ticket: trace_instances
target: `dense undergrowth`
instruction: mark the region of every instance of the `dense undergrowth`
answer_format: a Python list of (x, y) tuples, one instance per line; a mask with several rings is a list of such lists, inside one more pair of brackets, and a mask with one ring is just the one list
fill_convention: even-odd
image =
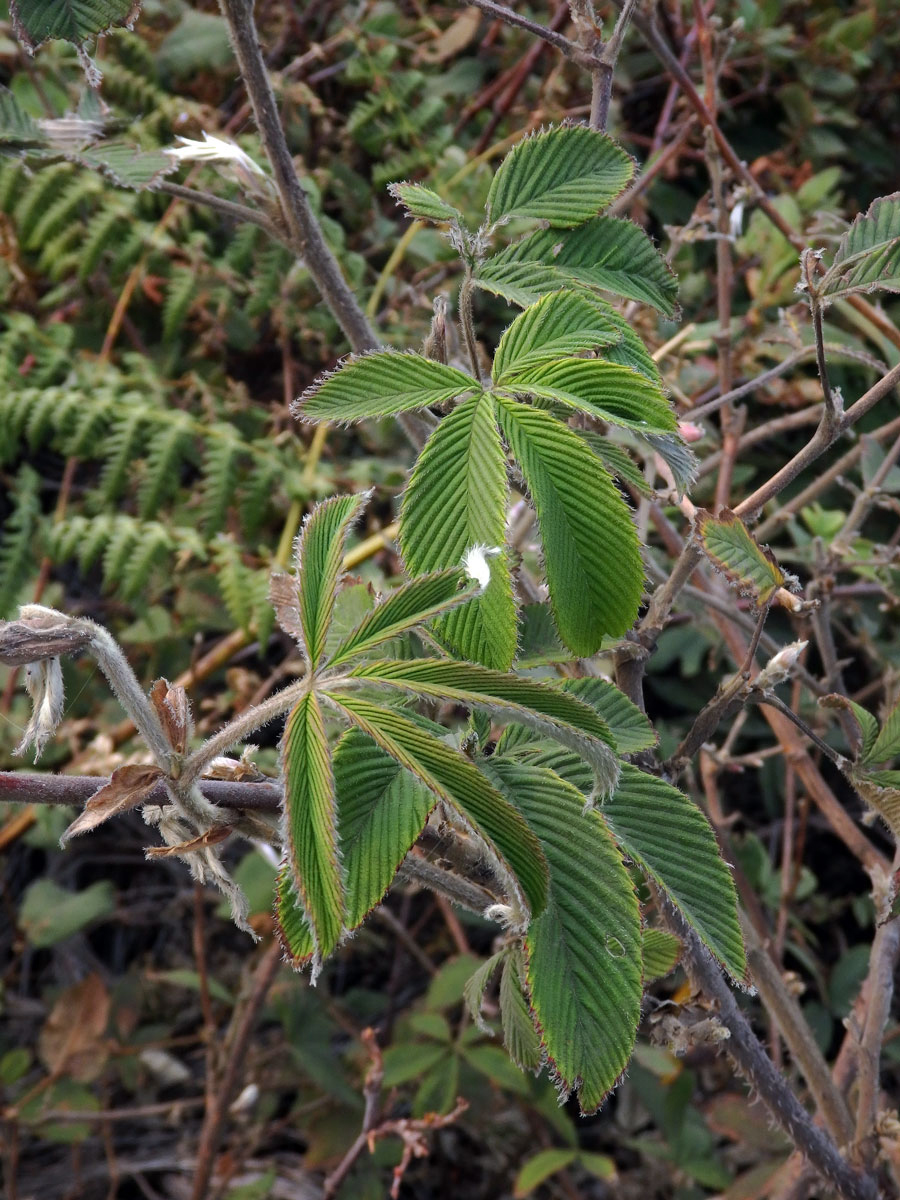
[[(0, 619), (32, 599), (106, 624), (126, 647), (143, 683), (187, 673), (199, 731), (207, 733), (298, 674), (294, 642), (276, 629), (267, 591), (272, 567), (285, 567), (304, 513), (322, 496), (374, 488), (334, 619), (344, 632), (404, 570), (392, 536), (413, 453), (394, 421), (317, 428), (296, 423), (288, 406), (349, 348), (303, 265), (271, 232), (159, 191), (129, 192), (68, 161), (45, 165), (0, 158)], [(249, 1049), (219, 1166), (218, 1193), (232, 1199), (311, 1195), (357, 1137), (364, 1108), (365, 1027), (377, 1030), (389, 1113), (416, 1117), (470, 1103), (406, 1170), (399, 1195), (499, 1197), (543, 1186), (547, 1195), (696, 1197), (772, 1195), (790, 1149), (719, 1052), (721, 1028), (679, 968), (649, 986), (635, 1060), (607, 1106), (589, 1119), (559, 1105), (552, 1081), (518, 1072), (499, 1044), (503, 983), (488, 989), (482, 1029), (463, 1003), (464, 984), (496, 948), (497, 927), (415, 886), (394, 889), (380, 912), (326, 965), (315, 991), (285, 970), (276, 977)], [(0, 1053), (7, 1194), (20, 1197), (189, 1196), (205, 1089), (221, 1083), (258, 957), (213, 893), (192, 887), (177, 861), (143, 858), (147, 829), (131, 814), (60, 852), (72, 809), (12, 809), (0, 831), (4, 907)], [(328, 241), (385, 343), (410, 348), (430, 336), (434, 297), (459, 285), (459, 260), (436, 228), (410, 224), (385, 188), (392, 179), (424, 180), (476, 225), (500, 159), (526, 131), (587, 115), (591, 89), (584, 70), (475, 11), (389, 3), (343, 6), (324, 1), (299, 12), (270, 3), (256, 13), (288, 138)], [(618, 61), (609, 132), (646, 168), (617, 210), (652, 233), (679, 279), (680, 323), (633, 303), (624, 312), (652, 352), (698, 461), (689, 499), (697, 507), (735, 506), (808, 442), (822, 406), (812, 327), (796, 248), (716, 154), (679, 88), (633, 29)], [(688, 5), (662, 5), (658, 26), (699, 87), (717, 62), (720, 127), (791, 231), (830, 252), (851, 219), (896, 186), (900, 34), (890, 1), (836, 5), (722, 3), (707, 22)], [(715, 825), (747, 913), (772, 931), (778, 960), (824, 1055), (834, 1061), (869, 961), (875, 914), (860, 856), (836, 835), (759, 707), (749, 706), (710, 733), (680, 779)], [(824, 720), (815, 695), (838, 691), (883, 715), (900, 686), (897, 548), (897, 401), (895, 393), (764, 511), (755, 531), (820, 608), (769, 615), (762, 648), (811, 639), (787, 701), (833, 748), (847, 750), (848, 725)], [(146, 5), (136, 28), (101, 39), (103, 120), (149, 151), (207, 131), (234, 137), (255, 162), (265, 161), (215, 6)], [(703, 706), (739, 665), (721, 622), (723, 608), (746, 647), (753, 603), (732, 593), (708, 605), (699, 574), (682, 594), (646, 666), (644, 697), (665, 760), (677, 752)], [(92, 663), (66, 663), (66, 718), (43, 763), (68, 773), (106, 775), (141, 752)], [(858, 308), (840, 299), (824, 314), (830, 381), (850, 403), (900, 360), (891, 295)], [(32, 118), (97, 117), (75, 51), (56, 42), (26, 61), (7, 28), (0, 42), (0, 78)], [(618, 465), (646, 550), (649, 590), (668, 576), (686, 526), (660, 461), (623, 434)], [(276, 865), (244, 841), (224, 853), (250, 902), (252, 928), (269, 940)], [(357, 1161), (340, 1195), (384, 1196), (401, 1143), (387, 1138)], [(0, 705), (0, 768), (9, 769), (30, 706), (11, 671)], [(177, 177), (228, 200), (247, 202), (233, 166), (190, 162)], [(501, 297), (478, 293), (479, 335), (494, 349), (512, 313)], [(757, 1002), (741, 1000), (802, 1095), (799, 1069)], [(539, 620), (521, 654), (535, 678), (556, 673)], [(831, 763), (814, 749), (821, 775), (856, 822), (863, 807)], [(883, 1090), (897, 1095), (900, 1047), (894, 1020), (885, 1032)], [(772, 380), (718, 415), (703, 406), (770, 368)], [(255, 766), (274, 774), (280, 726), (261, 731)], [(524, 524), (519, 545), (525, 568), (539, 573), (540, 549)], [(847, 515), (875, 477), (879, 495), (854, 527)], [(863, 829), (876, 851), (893, 853), (879, 825)], [(723, 237), (730, 239), (726, 307), (721, 296)], [(80, 1016), (75, 1044), (59, 1032)], [(459, 724), (453, 707), (429, 714)], [(449, 331), (453, 362), (465, 353)]]

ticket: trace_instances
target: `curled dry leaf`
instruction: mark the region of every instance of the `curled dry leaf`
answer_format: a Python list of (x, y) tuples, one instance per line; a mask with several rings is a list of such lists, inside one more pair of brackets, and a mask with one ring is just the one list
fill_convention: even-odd
[(149, 698), (157, 713), (169, 744), (176, 753), (181, 754), (185, 752), (193, 727), (189, 703), (184, 686), (170, 684), (168, 680), (162, 678), (155, 681), (150, 690)]
[(304, 644), (302, 624), (300, 614), (298, 589), (295, 577), (285, 572), (273, 572), (270, 577), (269, 590), (269, 599), (274, 609), (278, 623), (284, 632), (297, 641), (300, 646)]
[(54, 624), (38, 624), (32, 619), (4, 622), (0, 622), (0, 662), (10, 666), (21, 666), (66, 654), (73, 654), (85, 648), (90, 643), (90, 635), (81, 629), (67, 626), (61, 614), (56, 614), (60, 619)]
[(41, 1032), (38, 1045), (40, 1058), (53, 1077), (65, 1075), (81, 1082), (89, 1082), (97, 1078), (103, 1070), (107, 1055), (105, 1033), (110, 1011), (110, 996), (101, 978), (94, 973), (62, 992), (57, 1000)]
[(151, 847), (145, 851), (146, 857), (151, 858), (176, 856), (194, 852), (205, 849), (223, 842), (234, 830), (234, 825), (218, 825), (212, 827), (193, 839), (175, 845)]
[(61, 841), (63, 845), (72, 837), (86, 832), (100, 825), (111, 817), (129, 810), (147, 799), (164, 774), (160, 767), (150, 764), (130, 764), (116, 768), (107, 784), (102, 787), (88, 800), (82, 813), (71, 823), (62, 836)]

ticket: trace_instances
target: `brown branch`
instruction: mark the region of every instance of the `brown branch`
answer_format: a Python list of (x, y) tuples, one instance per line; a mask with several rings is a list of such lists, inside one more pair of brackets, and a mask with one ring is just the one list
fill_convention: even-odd
[(557, 49), (566, 57), (578, 62), (583, 62), (583, 52), (577, 44), (563, 35), (525, 17), (504, 5), (496, 3), (491, 0), (468, 0), (472, 5), (494, 19), (502, 21), (510, 26), (522, 29)]

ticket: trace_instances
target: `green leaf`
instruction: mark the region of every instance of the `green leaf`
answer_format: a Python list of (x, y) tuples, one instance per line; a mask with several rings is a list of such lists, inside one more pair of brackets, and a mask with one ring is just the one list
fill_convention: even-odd
[(349, 529), (369, 497), (363, 493), (332, 497), (319, 504), (307, 518), (295, 546), (295, 555), (299, 608), (306, 657), (310, 669), (314, 671), (320, 664), (332, 618), (339, 576)]
[(0, 87), (0, 145), (24, 148), (42, 146), (46, 141), (45, 136), (35, 120), (20, 106), (13, 93), (5, 87)]
[(282, 741), (282, 761), (284, 781), (284, 841), (289, 878), (304, 909), (314, 945), (317, 964), (336, 947), (343, 933), (345, 913), (344, 890), (339, 863), (332, 762), (318, 698), (312, 693), (306, 693), (288, 716)]
[(90, 148), (68, 156), (73, 162), (98, 172), (117, 186), (138, 191), (150, 189), (162, 178), (174, 172), (178, 165), (176, 160), (160, 151), (144, 151), (134, 144), (109, 141), (98, 143)]
[(537, 301), (541, 295), (566, 287), (581, 287), (591, 291), (603, 291), (651, 305), (671, 318), (677, 314), (677, 281), (645, 232), (630, 222), (608, 217), (599, 217), (570, 231), (539, 230), (487, 259), (478, 269), (474, 280), (481, 288), (523, 307)]
[[(411, 574), (458, 566), (471, 546), (504, 547), (506, 538), (507, 464), (497, 427), (491, 396), (481, 395), (464, 402), (443, 419), (422, 450), (404, 496), (400, 518), (400, 546)], [(506, 551), (490, 559), (491, 577), (485, 592), (438, 623), (437, 632), (456, 655), (499, 669), (509, 669), (516, 650), (516, 610)]]
[(584, 703), (588, 704), (600, 715), (612, 734), (617, 751), (622, 755), (633, 754), (652, 748), (657, 744), (658, 737), (646, 715), (613, 684), (600, 678), (567, 679), (561, 683), (562, 690), (577, 697)]
[(769, 603), (776, 590), (784, 585), (786, 579), (771, 551), (760, 547), (741, 519), (729, 509), (720, 510), (718, 517), (702, 509), (697, 512), (695, 526), (702, 548), (710, 560), (742, 594), (751, 596), (760, 608)]
[(327, 693), (326, 697), (334, 706), (436, 795), (462, 814), (513, 873), (533, 914), (541, 912), (546, 901), (547, 867), (539, 842), (518, 813), (488, 782), (470, 761), (420, 728), (400, 712), (381, 708), (359, 697)]
[(140, 0), (10, 0), (10, 13), (15, 33), (25, 49), (32, 53), (47, 39), (64, 39), (80, 47), (89, 40), (116, 27), (131, 27), (139, 14), (141, 5)]
[(849, 773), (849, 779), (859, 794), (865, 801), (886, 823), (896, 839), (900, 840), (900, 771), (896, 770), (873, 771), (869, 770), (853, 769)]
[(380, 351), (348, 359), (334, 372), (319, 377), (293, 405), (294, 415), (302, 419), (319, 421), (350, 422), (368, 418), (382, 417), (444, 403), (464, 393), (481, 390), (480, 384), (464, 372), (416, 354), (391, 351)]
[(682, 946), (678, 938), (664, 930), (648, 928), (643, 931), (643, 961), (645, 982), (666, 976), (678, 963), (682, 950)]
[(817, 292), (828, 304), (856, 293), (877, 291), (900, 292), (900, 192), (875, 199), (866, 213), (858, 216), (841, 239), (832, 264), (816, 287)]
[(476, 971), (467, 979), (463, 991), (463, 998), (468, 1012), (475, 1025), (483, 1032), (491, 1032), (482, 1015), (482, 1008), (484, 1000), (484, 994), (496, 970), (505, 960), (509, 952), (509, 948), (504, 948), (496, 953), (479, 965)]
[(524, 956), (521, 946), (510, 949), (504, 962), (500, 985), (499, 1000), (505, 1047), (512, 1061), (522, 1070), (539, 1071), (542, 1064), (541, 1039), (536, 1029), (530, 1008), (523, 992), (523, 986), (526, 975)]
[(545, 912), (531, 924), (527, 937), (527, 976), (531, 1002), (546, 1051), (564, 1091), (577, 1089), (583, 1113), (594, 1112), (625, 1070), (634, 1046), (641, 1001), (641, 918), (633, 884), (602, 818), (593, 810), (584, 811), (582, 794), (549, 771), (521, 764), (496, 762), (488, 768), (540, 838), (550, 867), (550, 890)]
[(617, 1174), (614, 1160), (605, 1155), (583, 1151), (578, 1156), (579, 1164), (592, 1174), (601, 1179), (615, 1179)]
[(536, 510), (544, 551), (545, 567), (554, 618), (563, 641), (576, 654), (586, 658), (597, 651), (604, 637), (620, 637), (634, 623), (642, 594), (644, 573), (637, 534), (625, 503), (612, 480), (577, 435), (546, 412), (506, 399), (497, 399), (501, 427), (524, 476)]
[(29, 943), (36, 948), (45, 948), (53, 945), (95, 922), (111, 915), (115, 909), (115, 889), (108, 880), (99, 881), (76, 893), (62, 888), (50, 879), (39, 879), (29, 885), (25, 893), (19, 916), (19, 923)]
[(329, 656), (329, 668), (364, 653), (472, 599), (478, 592), (477, 584), (468, 580), (462, 569), (457, 568), (435, 573), (413, 580), (390, 593), (356, 625), (352, 631)]
[(643, 433), (662, 433), (674, 431), (677, 425), (674, 413), (660, 390), (642, 374), (632, 369), (600, 359), (569, 359), (563, 361), (549, 362), (519, 374), (506, 386), (516, 391), (548, 398), (611, 423), (635, 429)]
[(670, 784), (623, 763), (620, 786), (601, 810), (617, 840), (663, 889), (709, 949), (737, 980), (743, 980), (746, 972), (745, 952), (737, 912), (737, 899), (731, 873), (721, 857), (714, 834), (705, 816), (688, 797)]
[(874, 763), (882, 762), (900, 755), (900, 700), (888, 714), (876, 741), (867, 755), (867, 760)]
[(518, 316), (502, 335), (493, 359), (492, 376), (495, 383), (506, 383), (512, 375), (545, 362), (614, 345), (622, 340), (622, 336), (591, 299), (570, 291), (559, 291), (545, 296)]
[(819, 698), (818, 704), (822, 707), (828, 709), (844, 709), (851, 714), (859, 731), (861, 745), (859, 751), (858, 762), (862, 765), (874, 760), (871, 753), (879, 735), (879, 726), (877, 720), (867, 709), (844, 696), (839, 694), (831, 694)]
[(528, 1082), (510, 1059), (509, 1055), (497, 1045), (482, 1043), (474, 1045), (464, 1045), (462, 1049), (462, 1057), (472, 1067), (502, 1089), (529, 1100), (531, 1094), (531, 1089)]
[(578, 1151), (574, 1149), (556, 1148), (549, 1148), (541, 1151), (525, 1162), (516, 1177), (513, 1194), (516, 1200), (527, 1196), (554, 1174), (574, 1163), (578, 1157)]
[(656, 435), (642, 435), (644, 439), (663, 460), (672, 472), (679, 498), (683, 496), (697, 479), (700, 465), (696, 455), (678, 434)]
[(440, 196), (432, 190), (420, 184), (404, 182), (389, 184), (388, 191), (395, 199), (406, 208), (411, 217), (440, 223), (447, 222), (460, 222), (463, 216), (456, 208), (442, 200)]
[(449, 1056), (446, 1044), (430, 1041), (425, 1043), (407, 1043), (388, 1048), (384, 1053), (384, 1074), (383, 1083), (385, 1087), (393, 1087), (417, 1078)]
[(610, 440), (603, 435), (589, 430), (578, 430), (579, 435), (596, 455), (610, 474), (626, 482), (640, 494), (648, 498), (653, 494), (639, 466), (624, 447)]
[(625, 187), (633, 177), (634, 163), (630, 156), (605, 135), (580, 125), (556, 128), (522, 139), (504, 159), (493, 178), (487, 201), (487, 219), (494, 225), (514, 217), (544, 220), (554, 227), (568, 227), (581, 224), (607, 206)]
[[(340, 739), (333, 756), (334, 785), (339, 847), (345, 896), (345, 927), (349, 932), (359, 927), (389, 889), (403, 860), (420, 835), (437, 797), (358, 729), (351, 729)], [(312, 957), (314, 947), (310, 929), (298, 909), (285, 874), (279, 878), (277, 917), (283, 940), (296, 966)]]
[(348, 680), (363, 680), (392, 687), (427, 698), (450, 700), (474, 708), (481, 708), (502, 718), (512, 719), (555, 739), (584, 758), (592, 766), (601, 793), (606, 794), (615, 787), (618, 776), (618, 761), (612, 749), (613, 738), (607, 725), (590, 706), (554, 687), (470, 664), (444, 660), (419, 659), (410, 661), (382, 661), (361, 665), (350, 672)]

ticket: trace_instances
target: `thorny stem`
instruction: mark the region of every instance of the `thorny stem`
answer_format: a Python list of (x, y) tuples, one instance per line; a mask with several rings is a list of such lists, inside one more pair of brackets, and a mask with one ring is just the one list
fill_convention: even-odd
[(228, 26), (242, 78), (250, 100), (264, 149), (272, 170), (293, 249), (302, 257), (324, 299), (356, 352), (368, 351), (378, 348), (379, 340), (341, 272), (338, 262), (327, 244), (298, 177), (281, 122), (268, 70), (262, 55), (253, 16), (252, 0), (220, 0), (220, 6)]
[(878, 1200), (878, 1189), (873, 1177), (858, 1173), (841, 1156), (831, 1137), (813, 1124), (810, 1117), (770, 1059), (745, 1018), (719, 968), (693, 930), (675, 910), (666, 904), (661, 907), (666, 922), (685, 947), (684, 961), (689, 974), (699, 988), (718, 1005), (718, 1016), (731, 1035), (723, 1046), (765, 1104), (773, 1118), (821, 1175), (833, 1185), (843, 1200)]

